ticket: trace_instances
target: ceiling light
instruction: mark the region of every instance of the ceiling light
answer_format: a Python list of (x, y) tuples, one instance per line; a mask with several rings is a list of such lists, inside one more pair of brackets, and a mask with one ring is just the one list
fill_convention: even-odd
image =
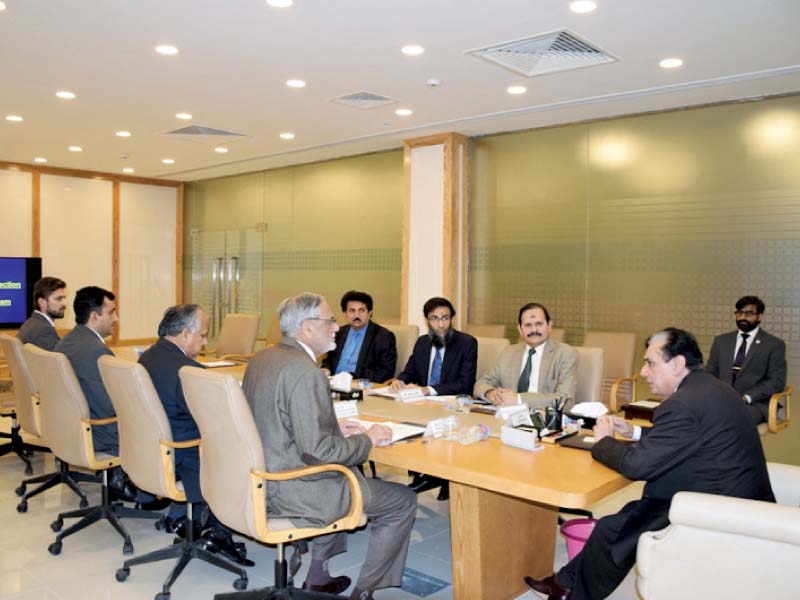
[(222, 146), (219, 146), (214, 148), (214, 151), (221, 154), (224, 154), (228, 152), (228, 150), (226, 147)]
[(414, 112), (410, 109), (406, 108), (400, 108), (395, 111), (395, 114), (399, 116), (410, 116)]
[(162, 55), (168, 56), (172, 56), (176, 55), (180, 52), (177, 47), (169, 45), (159, 45), (155, 47), (156, 52)]
[(659, 66), (664, 69), (672, 69), (681, 67), (683, 64), (683, 60), (679, 58), (668, 58), (660, 61)]
[(290, 132), (280, 133), (280, 138), (284, 139), (285, 140), (290, 140), (295, 138), (295, 134)]
[(572, 12), (578, 14), (585, 14), (593, 12), (597, 8), (597, 4), (592, 0), (577, 0), (572, 2), (569, 7)]
[(8, 115), (4, 118), (8, 121), (13, 122), (22, 122), (24, 118), (18, 115)]
[(131, 132), (123, 130), (120, 130), (115, 133), (116, 136), (125, 138), (130, 137), (131, 137)]
[(175, 115), (176, 118), (183, 120), (191, 120), (192, 118), (192, 114), (184, 112), (180, 112)]
[(509, 86), (506, 91), (510, 94), (517, 95), (526, 93), (527, 89), (526, 87), (518, 85), (514, 85), (516, 86)]
[(168, 158), (164, 158), (161, 163), (170, 165), (175, 163), (174, 159)]
[(405, 54), (411, 56), (416, 56), (420, 55), (424, 52), (424, 48), (419, 45), (407, 45), (403, 47), (402, 46), (401, 51)]
[(130, 174), (135, 172), (135, 169), (130, 167), (126, 167), (121, 170), (125, 173), (126, 173)]
[(34, 162), (39, 163), (46, 163), (47, 161), (47, 159), (43, 157), (35, 157), (34, 160)]
[(293, 88), (302, 88), (306, 86), (306, 82), (302, 80), (298, 79), (291, 79), (286, 82), (286, 86)]
[(56, 96), (59, 98), (64, 99), (73, 99), (77, 96), (72, 92), (63, 90), (56, 92)]
[(74, 152), (80, 152), (83, 150), (82, 147), (78, 146), (69, 146), (68, 149), (69, 151)]
[(6, 6), (4, 2), (0, 1), (0, 11), (2, 11), (6, 9)]
[(270, 7), (277, 8), (287, 8), (293, 5), (293, 0), (266, 0), (266, 2)]

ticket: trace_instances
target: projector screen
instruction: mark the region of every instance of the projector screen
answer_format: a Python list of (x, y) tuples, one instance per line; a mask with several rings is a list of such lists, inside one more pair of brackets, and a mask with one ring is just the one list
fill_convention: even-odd
[(5, 257), (0, 257), (0, 328), (19, 328), (33, 311), (33, 302), (32, 297), (33, 287), (37, 280), (41, 278), (41, 258)]

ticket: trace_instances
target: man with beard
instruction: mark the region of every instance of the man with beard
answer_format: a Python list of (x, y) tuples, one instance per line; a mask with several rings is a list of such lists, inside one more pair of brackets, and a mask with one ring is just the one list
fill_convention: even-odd
[(35, 283), (33, 290), (33, 298), (36, 309), (21, 327), (17, 335), (22, 344), (30, 343), (51, 352), (59, 341), (59, 337), (55, 329), (54, 320), (63, 318), (67, 303), (66, 284), (63, 280), (53, 277), (43, 277)]
[(395, 336), (392, 332), (372, 321), (373, 299), (368, 293), (352, 290), (345, 293), (341, 299), (341, 308), (350, 323), (341, 328), (336, 335), (336, 348), (328, 353), (322, 365), (331, 374), (347, 372), (357, 379), (367, 379), (371, 381), (382, 382), (391, 378), (395, 371), (397, 356)]
[(508, 347), (501, 354), (493, 370), (483, 375), (475, 386), (474, 393), (475, 397), (483, 397), (497, 405), (507, 405), (523, 403), (534, 409), (544, 408), (552, 404), (554, 400), (563, 396), (568, 400), (564, 408), (569, 409), (574, 400), (577, 383), (578, 352), (569, 345), (549, 339), (552, 323), (546, 307), (539, 303), (531, 302), (521, 308), (518, 315), (518, 329), (522, 342)]
[[(328, 380), (317, 366), (316, 357), (335, 348), (334, 335), (339, 328), (328, 303), (318, 294), (305, 293), (285, 299), (277, 309), (283, 339), (277, 344), (259, 352), (248, 363), (242, 386), (262, 441), (267, 471), (274, 473), (324, 463), (340, 464), (351, 468), (363, 493), (363, 512), (371, 520), (369, 544), (351, 599), (370, 600), (375, 589), (401, 585), (411, 532), (416, 512), (416, 497), (402, 485), (375, 479), (367, 479), (355, 468), (366, 460), (373, 445), (384, 445), (391, 442), (392, 430), (377, 423), (366, 430), (355, 422), (337, 422), (330, 396)], [(349, 508), (350, 498), (344, 477), (331, 473), (298, 479), (266, 483), (269, 515), (290, 517), (297, 526), (328, 524), (344, 515)], [(338, 595), (350, 586), (350, 578), (344, 575), (332, 577), (327, 568), (331, 557), (346, 550), (347, 535), (343, 532), (313, 538), (312, 560), (303, 588)]]
[(751, 418), (755, 424), (767, 421), (770, 395), (784, 390), (787, 377), (787, 367), (784, 341), (768, 333), (761, 328), (761, 319), (766, 305), (757, 296), (745, 296), (737, 301), (734, 312), (738, 330), (717, 336), (713, 342), (707, 367), (707, 371), (735, 388), (746, 403)]

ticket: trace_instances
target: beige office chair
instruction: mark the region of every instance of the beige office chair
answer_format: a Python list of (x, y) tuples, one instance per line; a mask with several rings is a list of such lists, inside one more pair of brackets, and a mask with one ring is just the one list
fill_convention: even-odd
[(231, 313), (224, 318), (214, 350), (202, 355), (213, 354), (220, 360), (230, 360), (245, 362), (254, 355), (254, 349), (260, 326), (260, 316), (255, 314)]
[[(635, 401), (635, 380), (634, 363), (636, 351), (636, 334), (631, 332), (614, 332), (586, 331), (583, 345), (589, 347), (598, 347), (604, 349), (603, 401), (608, 405), (611, 412), (617, 412), (620, 405)], [(612, 387), (614, 391), (612, 396)]]
[(397, 354), (397, 360), (394, 378), (405, 368), (413, 350), (415, 344), (419, 336), (419, 326), (412, 324), (384, 324), (385, 327), (394, 333), (396, 342)]
[(463, 331), (475, 337), (494, 338), (505, 338), (506, 334), (506, 326), (502, 324), (466, 324)]
[[(171, 427), (157, 392), (146, 370), (139, 364), (111, 356), (102, 356), (98, 362), (100, 373), (118, 417), (120, 455), (122, 467), (138, 488), (176, 502), (186, 502), (186, 496), (181, 483), (176, 480), (175, 467), (175, 450), (199, 446), (200, 439), (177, 442), (173, 441)], [(246, 589), (247, 575), (245, 570), (232, 564), (205, 549), (200, 540), (194, 540), (194, 528), (192, 524), (192, 508), (190, 502), (187, 506), (186, 538), (180, 542), (125, 561), (116, 574), (117, 581), (127, 580), (132, 566), (172, 559), (178, 559), (157, 597), (161, 600), (166, 600), (176, 579), (192, 559), (196, 558), (232, 572), (239, 577), (234, 584), (235, 589)]]
[(564, 342), (565, 337), (566, 333), (566, 329), (564, 328), (552, 327), (550, 333), (549, 338), (560, 342)]
[[(250, 409), (240, 386), (233, 377), (194, 367), (184, 367), (179, 371), (186, 401), (201, 432), (201, 484), (206, 501), (217, 518), (227, 526), (263, 543), (277, 545), (274, 576), (274, 587), (263, 590), (242, 592), (242, 598), (287, 598), (298, 592), (289, 580), (284, 552), (284, 544), (331, 533), (355, 529), (363, 524), (362, 495), (357, 480), (350, 469), (338, 464), (315, 465), (278, 473), (266, 473), (262, 443)], [(351, 500), (350, 510), (341, 518), (323, 527), (295, 527), (288, 518), (267, 517), (266, 481), (284, 481), (327, 472), (339, 472), (347, 479)], [(328, 598), (332, 596), (300, 591), (296, 598)], [(235, 594), (217, 594), (216, 599), (235, 598)]]
[(793, 392), (793, 386), (788, 385), (783, 392), (772, 394), (769, 401), (769, 406), (768, 421), (758, 425), (758, 430), (761, 435), (765, 435), (768, 433), (777, 433), (789, 427), (791, 423), (791, 396)]
[[(110, 502), (108, 486), (108, 470), (120, 464), (120, 457), (93, 450), (92, 427), (116, 422), (116, 417), (101, 419), (91, 419), (87, 402), (70, 363), (64, 354), (46, 351), (31, 344), (25, 344), (24, 355), (34, 381), (39, 391), (42, 432), (57, 457), (68, 464), (94, 471), (102, 471), (102, 504), (59, 514), (50, 527), (57, 535), (55, 540), (47, 549), (53, 556), (61, 553), (63, 539), (102, 519), (108, 520), (124, 540), (123, 553), (128, 554), (133, 552), (133, 545), (129, 535), (119, 519), (123, 517), (134, 517), (158, 519), (161, 514), (127, 507)], [(81, 520), (62, 531), (63, 520), (77, 517)]]
[(590, 402), (602, 402), (603, 398), (602, 394), (604, 359), (604, 352), (602, 348), (588, 347), (575, 347), (579, 354), (579, 360), (577, 370), (577, 382), (575, 403)]
[(500, 355), (504, 349), (510, 345), (510, 341), (504, 338), (482, 337), (476, 337), (478, 345), (478, 353), (476, 374), (478, 379), (494, 368)]

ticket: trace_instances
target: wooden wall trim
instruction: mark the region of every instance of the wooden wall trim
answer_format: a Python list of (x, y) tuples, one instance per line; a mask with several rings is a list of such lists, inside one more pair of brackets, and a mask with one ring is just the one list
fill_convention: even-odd
[(36, 257), (41, 257), (41, 199), (40, 174), (35, 172), (32, 175), (32, 184), (31, 188), (32, 192), (31, 204), (32, 216), (31, 222), (32, 230), (32, 240), (31, 256)]
[(408, 299), (409, 287), (409, 255), (410, 235), (411, 169), (411, 145), (404, 143), (404, 181), (401, 234), (401, 289), (400, 322), (405, 324), (409, 323), (409, 303)]
[(175, 292), (176, 294), (175, 301), (177, 305), (183, 302), (183, 237), (184, 193), (184, 184), (181, 183), (176, 190), (176, 229), (175, 233), (176, 237), (176, 262), (175, 285)]
[(94, 171), (71, 169), (67, 168), (33, 165), (0, 161), (0, 169), (30, 172), (34, 174), (43, 174), (104, 180), (169, 187), (177, 187), (183, 184), (180, 181), (172, 180), (149, 178)]
[[(116, 297), (116, 305), (117, 311), (119, 314), (121, 310), (120, 291), (120, 189), (121, 185), (120, 182), (115, 180), (112, 185), (112, 291)], [(119, 326), (114, 328), (112, 336), (112, 345), (119, 343)]]

